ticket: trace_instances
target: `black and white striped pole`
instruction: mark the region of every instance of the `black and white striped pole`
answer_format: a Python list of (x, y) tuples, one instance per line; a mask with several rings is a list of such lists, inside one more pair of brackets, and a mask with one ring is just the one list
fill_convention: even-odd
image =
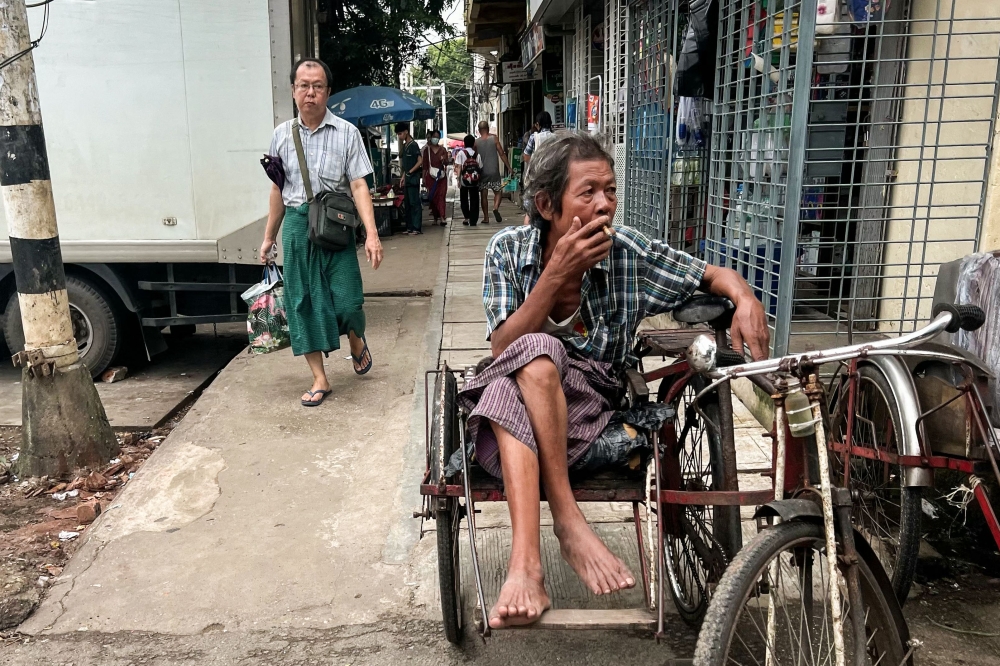
[(14, 351), (13, 363), (22, 369), (22, 445), (17, 464), (18, 476), (63, 476), (79, 468), (99, 466), (109, 460), (118, 446), (88, 369), (80, 361), (72, 327), (34, 69), (25, 0), (9, 0), (0, 4), (0, 53), (4, 64), (0, 72), (0, 185), (7, 224), (26, 349)]

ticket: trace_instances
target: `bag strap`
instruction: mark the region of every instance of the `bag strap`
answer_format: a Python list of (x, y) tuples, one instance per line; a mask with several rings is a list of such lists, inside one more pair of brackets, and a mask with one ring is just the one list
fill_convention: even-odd
[(312, 203), (314, 198), (308, 168), (305, 159), (299, 128), (300, 127), (298, 118), (294, 118), (292, 122), (292, 133), (300, 170), (302, 175), (308, 203)]
[(280, 270), (274, 262), (268, 262), (265, 266), (263, 274), (263, 281), (268, 284), (276, 284), (283, 281), (283, 278)]

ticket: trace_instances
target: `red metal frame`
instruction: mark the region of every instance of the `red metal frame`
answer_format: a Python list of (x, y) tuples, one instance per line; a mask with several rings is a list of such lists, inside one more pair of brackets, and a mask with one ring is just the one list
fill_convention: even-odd
[(991, 505), (983, 485), (980, 483), (975, 486), (974, 492), (996, 544), (1000, 549), (1000, 525)]
[[(573, 489), (575, 499), (579, 502), (640, 502), (645, 501), (645, 489), (638, 487), (632, 488), (597, 489), (577, 488)], [(464, 486), (449, 484), (442, 488), (435, 484), (423, 482), (420, 486), (420, 494), (435, 497), (464, 497)], [(487, 487), (478, 487), (474, 485), (471, 489), (472, 500), (476, 502), (506, 502), (506, 495), (502, 488), (493, 486)], [(540, 489), (541, 501), (545, 501), (544, 489)]]
[(897, 454), (878, 449), (862, 446), (849, 446), (843, 443), (832, 441), (828, 447), (835, 452), (845, 454), (845, 460), (849, 461), (850, 455), (908, 467), (917, 467), (933, 469), (945, 469), (976, 475), (985, 473), (988, 469), (987, 463), (981, 461), (937, 455), (927, 456), (910, 456)]
[[(852, 359), (848, 367), (848, 407), (847, 428), (844, 442), (829, 441), (829, 449), (835, 453), (842, 454), (845, 473), (845, 485), (849, 487), (850, 477), (850, 456), (856, 456), (905, 467), (951, 470), (975, 476), (985, 475), (992, 470), (996, 474), (995, 463), (991, 461), (935, 455), (928, 442), (924, 439), (922, 427), (918, 428), (921, 456), (902, 455), (866, 446), (855, 446), (852, 441), (857, 389), (860, 376), (858, 372), (858, 359)], [(974, 425), (989, 450), (989, 440), (984, 409), (972, 390), (971, 381), (957, 388), (964, 394), (967, 417), (970, 425)], [(990, 504), (986, 492), (980, 482), (974, 485), (974, 492), (996, 544), (1000, 549), (1000, 523)], [(920, 415), (918, 426), (924, 417), (943, 406), (939, 405)], [(993, 454), (987, 449), (987, 455)], [(893, 427), (891, 420), (889, 426)]]
[(660, 490), (660, 502), (667, 505), (716, 506), (757, 506), (768, 503), (774, 499), (774, 493), (773, 489), (749, 491), (690, 491), (668, 490)]

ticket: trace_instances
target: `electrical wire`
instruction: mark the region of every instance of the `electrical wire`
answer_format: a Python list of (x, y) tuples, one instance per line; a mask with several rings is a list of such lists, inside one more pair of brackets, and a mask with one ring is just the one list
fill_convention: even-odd
[(47, 31), (49, 20), (49, 5), (53, 0), (44, 0), (26, 7), (33, 7), (44, 6), (44, 11), (42, 27), (41, 31), (37, 39), (29, 42), (29, 46), (22, 51), (0, 61), (0, 70), (9, 66), (29, 53), (38, 46), (45, 35)]

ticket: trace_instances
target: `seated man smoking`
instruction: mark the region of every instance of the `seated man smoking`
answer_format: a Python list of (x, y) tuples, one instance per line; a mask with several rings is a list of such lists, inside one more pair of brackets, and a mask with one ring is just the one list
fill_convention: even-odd
[(734, 349), (742, 352), (746, 342), (754, 359), (766, 358), (770, 338), (763, 309), (745, 281), (733, 270), (714, 267), (629, 228), (611, 226), (617, 204), (613, 161), (591, 135), (561, 132), (547, 141), (532, 158), (532, 181), (527, 193), (531, 225), (507, 228), (493, 236), (486, 253), (484, 269), (484, 301), (494, 362), (467, 383), (459, 398), (473, 412), (468, 425), (480, 465), (504, 482), (511, 519), (513, 538), (507, 578), (488, 619), (492, 628), (535, 622), (549, 606), (540, 554), (540, 483), (544, 486), (562, 555), (595, 595), (635, 586), (633, 575), (591, 530), (572, 494), (568, 472), (606, 427), (623, 392), (622, 374), (637, 363), (631, 348), (641, 319), (674, 309), (697, 288), (729, 298), (736, 306), (731, 332)]

